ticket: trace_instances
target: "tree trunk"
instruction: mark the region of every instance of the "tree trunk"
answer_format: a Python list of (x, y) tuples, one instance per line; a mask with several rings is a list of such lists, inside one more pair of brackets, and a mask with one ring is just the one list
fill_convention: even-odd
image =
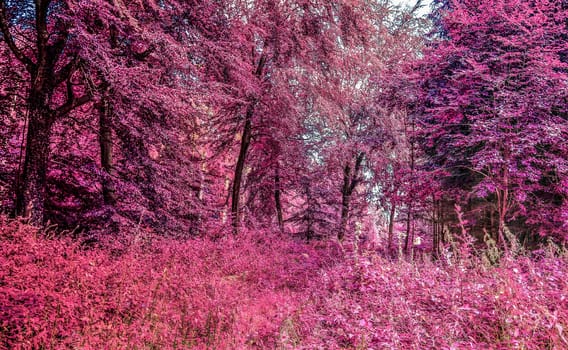
[(498, 191), (498, 217), (498, 246), (501, 246), (505, 253), (508, 254), (508, 248), (507, 241), (505, 237), (506, 220), (508, 195), (508, 190), (506, 189), (502, 191)]
[(233, 179), (232, 196), (232, 204), (231, 209), (233, 230), (236, 235), (238, 233), (240, 220), (239, 213), (240, 190), (246, 158), (251, 139), (252, 127), (252, 117), (254, 110), (254, 106), (252, 103), (248, 108), (246, 113), (242, 136), (241, 137), (241, 145)]
[(338, 238), (340, 241), (344, 238), (348, 223), (351, 206), (351, 198), (354, 191), (359, 182), (359, 173), (365, 154), (364, 152), (359, 152), (355, 159), (355, 166), (353, 172), (351, 170), (350, 162), (347, 163), (344, 168), (343, 185), (341, 193), (342, 193), (342, 199), (341, 216), (340, 225), (338, 233)]
[(440, 251), (441, 253), (440, 247), (441, 237), (443, 233), (442, 221), (441, 214), (441, 201), (438, 200), (437, 201), (433, 195), (432, 201), (433, 205), (432, 216), (433, 241), (432, 252), (432, 259), (437, 261), (440, 257)]
[[(16, 43), (11, 31), (11, 27), (22, 27), (15, 22), (7, 17), (6, 1), (0, 1), (0, 31), (3, 37), (2, 39), (17, 60), (21, 62), (30, 75), (27, 103), (29, 120), (26, 138), (26, 147), (22, 178), (18, 183), (16, 190), (16, 214), (28, 219), (32, 224), (41, 225), (45, 219), (46, 184), (50, 146), (51, 129), (55, 119), (67, 114), (75, 108), (89, 101), (89, 97), (85, 95), (79, 99), (75, 99), (71, 77), (75, 71), (78, 60), (76, 56), (65, 64), (59, 59), (66, 50), (69, 33), (65, 27), (57, 32), (49, 33), (48, 17), (50, 16), (50, 0), (36, 0), (34, 4), (35, 22), (30, 30), (35, 31), (35, 38), (26, 43), (26, 52), (22, 51)], [(57, 87), (65, 83), (67, 88), (67, 101), (56, 110), (50, 109), (51, 98)], [(25, 53), (32, 53), (34, 57), (30, 58)], [(72, 57), (71, 54), (64, 57)]]
[(279, 169), (279, 164), (276, 164), (275, 175), (274, 179), (275, 183), (275, 190), (274, 194), (275, 198), (275, 202), (277, 217), (279, 228), (281, 232), (284, 232), (283, 213), (282, 209), (281, 196), (281, 189)]
[(351, 194), (349, 190), (350, 186), (351, 178), (351, 169), (348, 163), (344, 168), (342, 194), (342, 199), (341, 214), (340, 225), (338, 234), (338, 238), (340, 241), (343, 240), (347, 226), (348, 220), (349, 215)]
[[(408, 202), (407, 207), (408, 211), (406, 227), (406, 234), (404, 250), (408, 255), (410, 247), (413, 243), (413, 236), (412, 223), (413, 217), (412, 212), (413, 208), (414, 194), (413, 190), (409, 186), (408, 197)], [(413, 141), (410, 141), (410, 163), (411, 181), (415, 180), (414, 172), (415, 168), (415, 145)], [(412, 122), (412, 131), (414, 136), (414, 131), (415, 127), (414, 122)]]
[[(239, 214), (240, 189), (242, 180), (245, 162), (252, 135), (252, 119), (258, 99), (254, 99), (248, 106), (245, 116), (245, 122), (241, 139), (241, 145), (233, 179), (232, 198), (231, 209), (233, 230), (234, 234), (238, 233), (240, 221)], [(266, 56), (263, 54), (260, 58), (254, 75), (259, 79), (261, 78), (266, 60)]]
[(406, 233), (404, 249), (405, 253), (409, 253), (409, 249), (411, 244), (412, 244), (411, 240), (413, 239), (412, 234), (412, 224), (411, 226), (412, 218), (412, 202), (411, 200), (408, 204), (408, 210), (406, 224)]
[(30, 108), (28, 129), (26, 139), (26, 145), (24, 165), (22, 179), (17, 189), (16, 198), (16, 215), (29, 219), (31, 224), (39, 226), (44, 223), (44, 217), (46, 194), (46, 184), (50, 146), (51, 128), (53, 123), (52, 116), (45, 111), (47, 110), (33, 104)]
[(505, 253), (508, 254), (508, 244), (505, 236), (506, 222), (507, 215), (509, 208), (508, 209), (509, 193), (509, 170), (508, 168), (509, 152), (507, 148), (503, 147), (502, 153), (505, 164), (501, 170), (501, 179), (503, 183), (503, 189), (501, 190), (499, 189), (496, 191), (498, 203), (498, 234), (499, 242)]
[(394, 200), (391, 203), (391, 207), (389, 215), (388, 236), (388, 252), (390, 253), (392, 249), (393, 240), (394, 228), (394, 223), (396, 211), (396, 206)]
[(312, 196), (311, 195), (310, 185), (306, 184), (305, 186), (306, 200), (307, 205), (306, 220), (307, 227), (306, 232), (306, 241), (308, 242), (313, 238), (314, 234), (314, 220), (313, 213), (315, 210)]
[(105, 100), (103, 100), (98, 107), (99, 115), (99, 133), (100, 155), (101, 166), (105, 173), (101, 183), (104, 201), (105, 204), (110, 205), (114, 205), (116, 202), (116, 195), (113, 178), (114, 174), (113, 165), (112, 142), (112, 129), (111, 125), (112, 121), (112, 108), (109, 102)]

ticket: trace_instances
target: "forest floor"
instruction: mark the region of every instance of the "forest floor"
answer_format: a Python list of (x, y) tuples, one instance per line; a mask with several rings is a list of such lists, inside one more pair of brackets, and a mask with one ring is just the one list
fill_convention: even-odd
[(353, 245), (319, 241), (309, 244), (272, 233), (244, 233), (237, 240), (231, 237), (214, 241), (203, 239), (183, 241), (152, 237), (143, 233), (105, 239), (90, 245), (40, 232), (0, 216), (0, 349), (478, 349), (568, 349), (568, 259), (557, 251), (543, 251), (535, 258), (521, 256), (492, 265), (472, 257), (442, 262), (391, 260), (370, 249), (349, 249)]

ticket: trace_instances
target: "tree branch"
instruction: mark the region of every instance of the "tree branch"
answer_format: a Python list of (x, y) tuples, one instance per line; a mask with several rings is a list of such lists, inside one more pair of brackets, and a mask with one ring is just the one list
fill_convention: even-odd
[(355, 188), (361, 180), (360, 175), (359, 177), (360, 168), (364, 159), (365, 155), (365, 153), (363, 152), (359, 152), (356, 158), (355, 166), (353, 176), (353, 178), (350, 185), (349, 192), (351, 193), (353, 192)]
[(44, 66), (47, 62), (48, 57), (48, 52), (47, 52), (49, 36), (47, 28), (47, 13), (50, 1), (51, 0), (35, 0), (35, 14), (36, 24), (35, 22), (36, 30), (37, 60), (37, 65), (40, 67)]
[(78, 98), (75, 97), (73, 89), (73, 85), (69, 78), (67, 81), (67, 102), (55, 110), (55, 117), (58, 118), (63, 116), (69, 113), (73, 110), (91, 101), (89, 94), (85, 94)]
[(0, 0), (0, 29), (3, 35), (5, 41), (12, 52), (17, 59), (25, 65), (27, 66), (28, 70), (31, 68), (35, 68), (35, 65), (32, 60), (25, 56), (15, 43), (14, 39), (10, 31), (8, 23), (7, 11), (5, 5), (5, 0)]
[(71, 75), (76, 71), (78, 62), (78, 57), (76, 56), (62, 68), (57, 72), (54, 80), (55, 84), (53, 85), (57, 86), (67, 80), (69, 80)]

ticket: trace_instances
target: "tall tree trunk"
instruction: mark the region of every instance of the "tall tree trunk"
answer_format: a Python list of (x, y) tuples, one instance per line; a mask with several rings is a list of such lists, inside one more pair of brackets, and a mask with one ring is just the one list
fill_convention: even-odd
[(432, 225), (433, 235), (432, 258), (434, 260), (438, 260), (440, 257), (440, 244), (442, 231), (441, 224), (441, 201), (435, 199), (434, 194), (432, 197)]
[(413, 237), (412, 236), (412, 224), (411, 226), (412, 218), (412, 205), (412, 201), (411, 200), (408, 204), (408, 210), (406, 224), (406, 233), (404, 249), (405, 253), (409, 253), (410, 245), (411, 247)]
[(359, 182), (359, 174), (362, 163), (365, 156), (365, 152), (359, 152), (355, 159), (355, 165), (353, 171), (351, 169), (350, 162), (347, 163), (344, 168), (343, 175), (342, 199), (341, 214), (340, 225), (338, 233), (338, 239), (343, 241), (348, 224), (351, 206), (351, 198), (354, 191)]
[[(58, 32), (48, 32), (48, 19), (51, 0), (36, 0), (34, 3), (35, 21), (32, 28), (35, 32), (35, 38), (26, 43), (26, 53), (16, 44), (17, 40), (12, 36), (11, 27), (17, 26), (8, 14), (6, 7), (7, 1), (0, 1), (0, 29), (5, 43), (16, 59), (24, 65), (30, 76), (30, 84), (27, 97), (28, 115), (28, 129), (26, 137), (26, 150), (22, 178), (16, 189), (16, 214), (29, 219), (32, 224), (41, 225), (44, 220), (46, 193), (46, 183), (50, 147), (51, 128), (56, 119), (67, 114), (75, 108), (90, 101), (86, 95), (78, 99), (75, 98), (71, 78), (76, 69), (78, 57), (74, 57), (66, 63), (59, 59), (65, 51), (69, 33), (66, 29)], [(50, 109), (51, 98), (56, 88), (66, 83), (67, 91), (67, 101), (55, 110)], [(31, 52), (35, 53), (33, 59), (26, 55)]]
[(394, 223), (396, 211), (396, 205), (394, 200), (391, 201), (391, 206), (389, 215), (388, 236), (388, 249), (389, 253), (391, 252), (393, 243), (394, 227)]
[(34, 102), (35, 98), (32, 98), (30, 102), (28, 129), (26, 137), (26, 145), (25, 156), (22, 179), (17, 189), (16, 198), (16, 215), (29, 219), (29, 222), (35, 225), (42, 225), (44, 221), (46, 193), (46, 184), (50, 146), (51, 130), (53, 122), (52, 116), (43, 108)]
[(308, 242), (313, 238), (314, 234), (314, 218), (313, 213), (315, 210), (314, 205), (314, 201), (311, 194), (310, 185), (306, 183), (305, 187), (306, 199), (307, 204), (306, 221), (307, 226), (306, 233), (306, 241)]
[[(406, 226), (406, 234), (404, 250), (408, 255), (410, 247), (413, 243), (413, 227), (412, 223), (413, 217), (413, 211), (414, 192), (409, 185), (407, 206), (408, 212)], [(414, 181), (415, 161), (415, 144), (411, 139), (410, 144), (410, 163), (411, 181)], [(415, 125), (413, 120), (412, 125), (412, 138), (415, 131)]]
[(279, 169), (279, 164), (277, 163), (276, 165), (274, 179), (275, 185), (274, 183), (275, 189), (274, 193), (275, 199), (275, 203), (278, 223), (280, 231), (283, 232), (284, 230), (283, 213), (282, 209), (281, 196), (281, 187)]
[(105, 173), (101, 183), (104, 201), (105, 204), (110, 205), (114, 205), (116, 202), (116, 193), (113, 179), (114, 173), (113, 164), (112, 141), (112, 129), (111, 125), (112, 121), (112, 106), (103, 96), (103, 101), (98, 105), (99, 117), (99, 134), (100, 156), (101, 166)]
[[(239, 212), (240, 190), (246, 158), (251, 141), (252, 129), (252, 119), (258, 98), (250, 102), (247, 108), (241, 141), (241, 145), (233, 179), (232, 198), (231, 208), (233, 232), (237, 234), (239, 229), (240, 221)], [(266, 60), (266, 56), (263, 54), (259, 59), (255, 73), (255, 76), (260, 80)]]
[(509, 209), (508, 207), (509, 195), (509, 171), (508, 167), (509, 153), (507, 148), (503, 147), (502, 154), (503, 152), (503, 159), (505, 160), (505, 164), (501, 170), (501, 179), (503, 183), (503, 190), (499, 189), (496, 191), (498, 203), (498, 244), (500, 244), (506, 254), (508, 254), (508, 245), (505, 234), (507, 213)]
[(344, 166), (343, 176), (342, 199), (340, 225), (338, 234), (338, 238), (340, 241), (343, 240), (347, 226), (348, 220), (349, 215), (351, 194), (349, 190), (351, 181), (351, 169), (349, 164)]
[(233, 179), (231, 210), (233, 230), (236, 235), (238, 233), (240, 220), (239, 204), (240, 198), (240, 190), (246, 158), (251, 139), (252, 127), (252, 117), (254, 110), (254, 106), (252, 103), (248, 108), (246, 113), (242, 136), (241, 137), (241, 145)]

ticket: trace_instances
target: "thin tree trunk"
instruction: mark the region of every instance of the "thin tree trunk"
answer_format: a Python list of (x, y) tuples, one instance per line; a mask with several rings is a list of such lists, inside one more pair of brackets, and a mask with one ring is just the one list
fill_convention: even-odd
[[(412, 245), (413, 237), (412, 223), (413, 217), (412, 212), (413, 208), (414, 194), (413, 190), (409, 186), (409, 191), (408, 195), (409, 195), (407, 208), (408, 212), (406, 226), (406, 234), (404, 250), (408, 255), (410, 247)], [(411, 180), (414, 181), (415, 159), (415, 146), (413, 141), (411, 139), (410, 144), (411, 147), (410, 152), (410, 164)], [(412, 122), (413, 135), (414, 133), (414, 129), (415, 127), (414, 122)]]
[(116, 192), (113, 179), (114, 173), (113, 164), (112, 141), (112, 129), (111, 125), (112, 121), (112, 108), (109, 102), (104, 99), (99, 106), (99, 133), (100, 155), (101, 166), (105, 173), (102, 182), (102, 188), (104, 203), (108, 205), (114, 205), (116, 202)]
[(274, 182), (275, 180), (275, 190), (274, 194), (275, 198), (275, 202), (277, 217), (279, 228), (281, 232), (284, 232), (284, 228), (283, 215), (281, 199), (281, 187), (279, 169), (279, 164), (276, 164)]
[(408, 210), (406, 224), (406, 233), (404, 249), (405, 253), (408, 253), (411, 244), (411, 238), (412, 234), (411, 230), (412, 212), (412, 202), (411, 200), (408, 204)]
[[(240, 219), (239, 214), (240, 189), (242, 181), (243, 174), (246, 158), (251, 141), (252, 129), (252, 119), (258, 99), (251, 101), (247, 108), (241, 141), (241, 145), (233, 179), (232, 196), (231, 208), (233, 232), (237, 234), (239, 230)], [(266, 61), (266, 56), (263, 54), (260, 58), (255, 73), (256, 77), (260, 79), (262, 75), (263, 68)]]
[(350, 186), (351, 176), (351, 169), (348, 163), (344, 168), (342, 194), (342, 198), (341, 217), (340, 226), (338, 234), (338, 238), (340, 241), (343, 240), (347, 226), (349, 213), (350, 205), (351, 194), (349, 190)]
[(441, 200), (436, 200), (433, 195), (433, 214), (432, 212), (433, 241), (432, 256), (433, 260), (438, 260), (440, 257), (440, 244), (443, 239), (442, 234), (443, 236), (443, 227), (441, 210), (442, 210), (441, 204)]
[(240, 188), (241, 186), (245, 162), (248, 150), (250, 145), (252, 129), (251, 125), (252, 121), (251, 121), (254, 109), (254, 107), (251, 103), (247, 110), (245, 118), (245, 122), (241, 139), (241, 145), (233, 179), (232, 198), (232, 204), (231, 209), (233, 229), (235, 234), (238, 234), (240, 220), (239, 215)]
[(437, 202), (433, 201), (432, 212), (432, 221), (431, 219), (432, 235), (433, 239), (432, 246), (431, 256), (433, 260), (438, 260), (438, 250), (437, 252), (438, 246), (438, 237), (437, 216), (436, 203)]
[(396, 211), (396, 205), (394, 200), (391, 201), (391, 206), (389, 215), (388, 236), (388, 252), (390, 253), (392, 249), (393, 242), (394, 228), (394, 223)]
[(313, 216), (313, 212), (315, 209), (313, 204), (313, 200), (311, 194), (310, 185), (306, 183), (305, 188), (307, 206), (306, 221), (307, 221), (306, 240), (308, 242), (313, 238), (314, 234), (313, 221), (314, 217)]
[(506, 222), (507, 213), (509, 209), (508, 207), (509, 193), (509, 173), (508, 166), (509, 152), (505, 147), (502, 152), (505, 164), (502, 170), (502, 180), (504, 185), (502, 190), (497, 190), (498, 210), (498, 236), (501, 246), (506, 254), (508, 254), (508, 244), (505, 236)]
[(508, 191), (507, 189), (503, 191), (497, 191), (501, 194), (498, 197), (498, 243), (503, 249), (506, 254), (508, 253), (508, 249), (507, 242), (505, 237), (506, 217), (507, 209)]

